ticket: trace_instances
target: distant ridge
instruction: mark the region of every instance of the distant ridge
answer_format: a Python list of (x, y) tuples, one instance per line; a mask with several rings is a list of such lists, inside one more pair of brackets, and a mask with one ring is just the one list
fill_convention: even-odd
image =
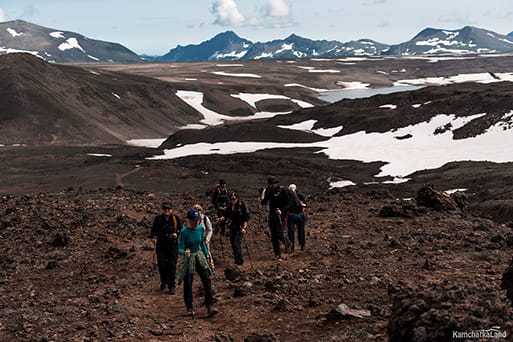
[(49, 28), (37, 25), (20, 20), (6, 22), (0, 23), (0, 54), (19, 52), (27, 52), (46, 60), (50, 62), (63, 63), (106, 62), (127, 63), (142, 62), (146, 60), (120, 44), (91, 39), (77, 33)]
[(394, 55), (438, 54), (443, 53), (486, 53), (505, 52), (513, 50), (513, 39), (509, 36), (499, 34), (495, 32), (470, 26), (466, 26), (458, 30), (450, 30), (427, 28), (423, 30), (408, 42), (392, 46), (386, 53)]
[(305, 58), (351, 56), (409, 55), (454, 53), (458, 54), (475, 53), (497, 53), (513, 51), (513, 32), (508, 35), (503, 35), (492, 31), (470, 26), (466, 26), (458, 30), (450, 30), (430, 28), (424, 29), (410, 40), (401, 44), (389, 45), (367, 39), (362, 39), (343, 43), (335, 40), (312, 40), (293, 34), (284, 39), (253, 43), (240, 37), (232, 31), (224, 32), (207, 41), (197, 45), (177, 46), (164, 56), (147, 57), (155, 61), (181, 62), (219, 60), (273, 59), (280, 58)]

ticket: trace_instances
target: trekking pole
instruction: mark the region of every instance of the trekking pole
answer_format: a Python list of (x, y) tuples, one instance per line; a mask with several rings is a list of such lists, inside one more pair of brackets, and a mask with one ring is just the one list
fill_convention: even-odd
[(190, 271), (190, 257), (191, 256), (187, 257), (187, 268), (186, 268), (188, 284), (188, 289), (187, 289), (189, 296), (191, 300), (191, 308), (190, 315), (191, 313), (191, 318), (194, 319), (194, 310), (192, 284), (192, 275)]
[(248, 245), (245, 238), (244, 236), (243, 239), (242, 239), (245, 246), (246, 252), (247, 250), (248, 258), (250, 262), (251, 269), (254, 269), (252, 261), (251, 254), (250, 254)]
[[(225, 260), (224, 251), (224, 247), (222, 235), (220, 232), (218, 234), (220, 242), (221, 252), (223, 262), (223, 264)], [(219, 221), (216, 223), (219, 224)]]
[(149, 282), (151, 287), (150, 291), (153, 291), (156, 287), (156, 278), (154, 275), (156, 268), (158, 272), (157, 262), (156, 247), (155, 245), (151, 258), (150, 269), (150, 275), (153, 281)]

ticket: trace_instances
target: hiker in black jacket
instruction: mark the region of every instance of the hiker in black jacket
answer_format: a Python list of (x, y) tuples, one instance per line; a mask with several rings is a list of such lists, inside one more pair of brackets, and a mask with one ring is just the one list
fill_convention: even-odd
[(280, 240), (285, 245), (286, 253), (290, 252), (290, 242), (284, 232), (286, 228), (285, 226), (287, 214), (289, 207), (289, 201), (288, 190), (280, 186), (277, 177), (268, 177), (268, 186), (266, 190), (264, 198), (261, 203), (263, 205), (269, 205), (269, 209), (268, 224), (270, 229), (272, 244), (276, 260), (281, 260)]
[(160, 289), (164, 290), (167, 286), (170, 294), (175, 294), (175, 279), (178, 250), (178, 236), (182, 227), (182, 223), (177, 215), (173, 214), (173, 210), (170, 202), (164, 202), (162, 205), (162, 214), (155, 217), (152, 228), (151, 233), (157, 257), (157, 261), (161, 282)]
[[(229, 193), (227, 187), (226, 181), (223, 179), (221, 179), (215, 189), (212, 195), (211, 201), (216, 210), (217, 218), (223, 217), (226, 209), (229, 204)], [(221, 235), (225, 235), (225, 221), (218, 221), (218, 229)]]
[(230, 240), (235, 262), (238, 265), (242, 265), (244, 261), (242, 255), (242, 249), (241, 247), (243, 236), (247, 228), (250, 215), (246, 206), (242, 200), (240, 200), (235, 192), (231, 192), (229, 197), (231, 204), (226, 207), (225, 216), (220, 219), (224, 221), (227, 218), (231, 220), (229, 227), (230, 235)]

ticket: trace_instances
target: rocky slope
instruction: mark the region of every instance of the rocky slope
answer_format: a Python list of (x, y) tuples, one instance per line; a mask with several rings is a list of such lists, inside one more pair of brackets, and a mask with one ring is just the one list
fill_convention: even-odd
[(168, 84), (154, 79), (111, 72), (99, 72), (76, 67), (50, 64), (36, 57), (26, 54), (9, 54), (0, 56), (0, 134), (0, 144), (81, 144), (96, 145), (114, 143), (125, 143), (127, 139), (157, 137), (175, 131), (178, 127), (198, 120), (199, 114), (174, 96), (176, 90)]
[[(164, 341), (171, 338), (178, 341), (303, 341), (344, 340), (379, 341), (409, 340), (430, 341), (429, 336), (449, 340), (453, 330), (462, 331), (488, 329), (496, 325), (510, 333), (511, 307), (505, 299), (505, 290), (500, 289), (502, 276), (508, 265), (513, 244), (511, 229), (448, 207), (441, 211), (409, 201), (413, 214), (408, 218), (382, 214), (384, 206), (398, 204), (384, 193), (356, 194), (345, 191), (308, 193), (307, 251), (288, 255), (283, 262), (274, 261), (265, 222), (265, 215), (251, 195), (243, 195), (252, 212), (250, 231), (245, 238), (251, 257), (244, 251), (245, 263), (241, 268), (235, 268), (229, 255), (227, 239), (216, 235), (212, 243), (217, 262), (214, 280), (219, 315), (209, 320), (201, 305), (200, 287), (197, 283), (194, 290), (198, 316), (194, 321), (186, 317), (180, 292), (174, 297), (158, 290), (158, 276), (152, 265), (152, 249), (147, 237), (152, 219), (163, 200), (171, 200), (180, 216), (197, 201), (208, 207), (208, 200), (202, 192), (174, 193), (154, 193), (116, 189), (83, 190), (70, 188), (66, 191), (19, 196), (3, 195), (0, 202), (0, 243), (5, 256), (0, 261), (1, 298), (0, 339), (24, 341), (42, 340), (109, 340), (128, 341), (141, 340)], [(350, 309), (345, 315), (334, 310), (340, 303), (365, 315), (359, 319)], [(445, 310), (450, 310), (451, 321), (444, 320)]]

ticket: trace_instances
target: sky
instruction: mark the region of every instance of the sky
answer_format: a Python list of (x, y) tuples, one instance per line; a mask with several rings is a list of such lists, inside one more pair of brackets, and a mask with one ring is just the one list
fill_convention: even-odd
[(58, 30), (76, 32), (91, 38), (119, 43), (139, 54), (162, 55), (178, 45), (198, 44), (221, 32), (232, 30), (242, 37), (255, 42), (286, 38), (293, 33), (311, 39), (337, 40), (343, 42), (365, 38), (388, 44), (396, 44), (409, 40), (424, 28), (429, 27), (451, 30), (470, 25), (505, 34), (513, 32), (513, 0), (431, 0), (427, 1), (411, 0), (219, 0), (147, 0), (143, 1), (119, 0), (0, 0), (0, 22), (19, 19)]

